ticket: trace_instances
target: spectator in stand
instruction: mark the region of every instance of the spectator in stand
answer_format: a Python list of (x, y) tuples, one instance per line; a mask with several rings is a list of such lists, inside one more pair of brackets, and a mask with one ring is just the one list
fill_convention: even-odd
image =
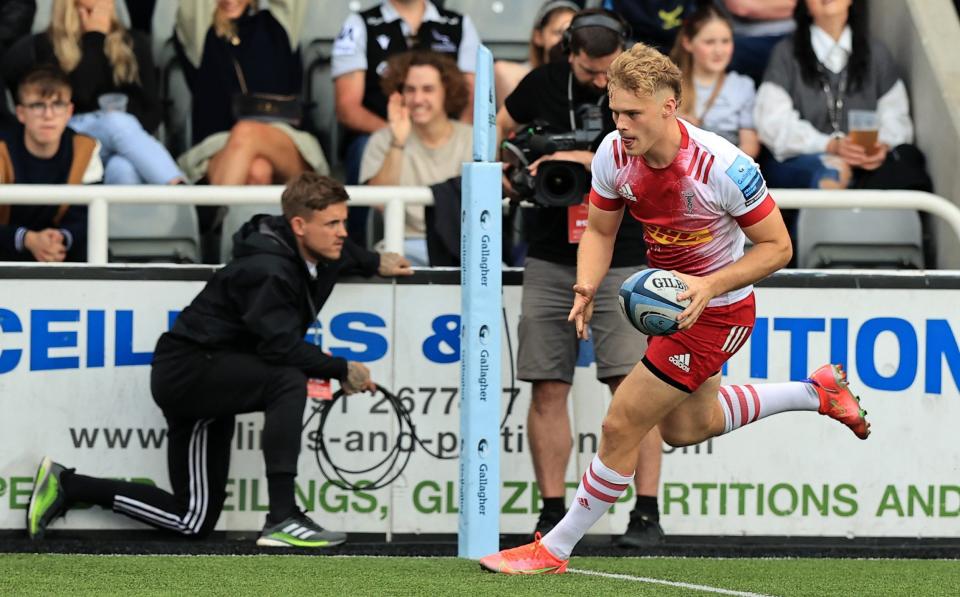
[[(384, 94), (388, 96), (388, 126), (372, 134), (364, 152), (360, 170), (360, 182), (372, 185), (429, 186), (460, 176), (462, 163), (472, 161), (472, 126), (455, 119), (468, 102), (468, 91), (463, 75), (450, 57), (434, 52), (416, 50), (391, 57), (381, 82)], [(428, 265), (426, 233), (428, 229), (423, 206), (406, 206), (405, 255), (416, 265)]]
[[(472, 94), (479, 36), (469, 16), (439, 8), (428, 0), (386, 0), (363, 12), (351, 14), (346, 20), (334, 45), (332, 59), (332, 75), (335, 81), (336, 109), (339, 121), (348, 129), (345, 164), (347, 183), (352, 185), (358, 181), (361, 158), (369, 135), (387, 125), (387, 98), (378, 82), (390, 56), (412, 49), (424, 49), (455, 56), (459, 69), (463, 72), (469, 91), (468, 109), (472, 104)], [(473, 112), (465, 108), (463, 115), (469, 122)]]
[(632, 29), (632, 39), (654, 47), (664, 54), (669, 54), (683, 21), (697, 8), (697, 0), (603, 0), (603, 8), (618, 13), (628, 22)]
[[(251, 0), (186, 0), (180, 2), (177, 14), (175, 41), (192, 95), (192, 134), (195, 145), (178, 159), (191, 180), (201, 180), (216, 185), (232, 185), (284, 183), (309, 169), (326, 175), (329, 169), (321, 148), (315, 137), (297, 128), (302, 115), (301, 93), (302, 69), (299, 51), (300, 27), (308, 0), (271, 0), (267, 9), (260, 10)], [(273, 102), (259, 102), (272, 96)]]
[(714, 0), (714, 5), (729, 18), (733, 25), (734, 37), (734, 52), (730, 69), (751, 77), (757, 85), (761, 82), (772, 50), (783, 39), (794, 31), (795, 25), (792, 15), (798, 0)]
[(149, 42), (143, 34), (126, 30), (117, 19), (114, 0), (53, 0), (51, 24), (47, 31), (23, 38), (12, 47), (4, 58), (4, 77), (9, 85), (19, 80), (24, 71), (37, 64), (55, 64), (69, 76), (76, 110), (69, 124), (72, 129), (95, 138), (101, 142), (105, 184), (173, 184), (183, 182), (183, 175), (163, 145), (149, 133), (159, 125), (161, 110)]
[(734, 71), (726, 72), (733, 53), (733, 33), (730, 21), (712, 5), (705, 5), (685, 20), (670, 57), (681, 68), (683, 101), (680, 107), (680, 116), (694, 125), (718, 134), (737, 146), (750, 157), (756, 158), (761, 150), (753, 119), (755, 88), (752, 79)]
[(530, 71), (550, 61), (550, 50), (560, 42), (563, 32), (567, 29), (575, 14), (580, 10), (580, 6), (571, 0), (547, 0), (542, 5), (536, 16), (530, 38), (528, 60), (522, 63), (503, 60), (496, 61), (494, 65), (494, 73), (496, 89), (496, 100), (498, 110), (502, 105), (504, 100)]
[[(103, 172), (99, 154), (100, 145), (94, 138), (76, 133), (66, 126), (73, 112), (70, 81), (61, 71), (48, 66), (41, 66), (25, 73), (17, 90), (16, 116), (20, 124), (0, 134), (0, 184), (85, 184), (99, 182)], [(26, 261), (52, 262), (86, 261), (87, 207), (63, 205), (0, 205), (0, 261)]]
[[(17, 40), (29, 33), (36, 9), (35, 0), (0, 0), (0, 59), (4, 56), (7, 49)], [(9, 112), (8, 103), (4, 93), (0, 92), (0, 127), (9, 122), (16, 122)]]
[[(906, 88), (899, 76), (892, 56), (882, 44), (868, 35), (867, 0), (806, 0), (798, 3), (795, 13), (796, 33), (776, 46), (756, 98), (755, 118), (760, 139), (773, 155), (763, 167), (771, 187), (821, 188), (930, 189), (922, 154), (912, 145), (913, 131)], [(867, 110), (876, 112), (877, 141), (869, 147), (860, 146), (851, 136), (848, 118), (850, 110)]]

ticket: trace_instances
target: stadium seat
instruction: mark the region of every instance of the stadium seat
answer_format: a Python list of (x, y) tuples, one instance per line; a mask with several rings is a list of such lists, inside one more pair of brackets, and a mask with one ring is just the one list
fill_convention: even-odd
[(241, 226), (255, 215), (260, 214), (281, 214), (280, 201), (250, 205), (234, 205), (229, 207), (224, 218), (220, 246), (220, 261), (229, 262), (232, 257), (233, 241), (233, 235)]
[[(32, 32), (37, 33), (47, 29), (51, 20), (53, 0), (36, 0), (36, 10), (32, 26)], [(125, 0), (115, 0), (117, 16), (120, 23), (128, 29), (131, 25), (131, 21)], [(162, 1), (157, 4), (164, 4)], [(171, 2), (171, 4), (176, 4), (176, 2)]]
[(153, 262), (200, 263), (199, 227), (195, 208), (191, 205), (155, 205), (114, 204), (109, 209), (108, 251), (111, 262)]
[(151, 21), (151, 35), (152, 51), (155, 64), (160, 65), (161, 58), (165, 56), (164, 51), (164, 47), (173, 39), (177, 12), (178, 2), (156, 2)]
[(323, 40), (331, 43), (337, 36), (344, 22), (349, 14), (367, 9), (379, 3), (378, 0), (357, 0), (347, 1), (342, 0), (334, 2), (309, 2), (304, 19), (303, 28), (301, 32), (301, 40), (304, 46), (315, 40)]
[(161, 129), (158, 136), (174, 157), (179, 156), (192, 146), (192, 121), (191, 117), (192, 99), (181, 65), (175, 51), (173, 39), (177, 7), (178, 2), (158, 2), (154, 9), (151, 24), (151, 38), (153, 57), (158, 73), (158, 78), (163, 115)]
[(192, 129), (192, 96), (182, 66), (174, 48), (172, 38), (162, 47), (159, 65), (159, 83), (161, 102), (163, 109), (162, 125), (159, 134), (160, 139), (176, 159), (193, 146)]
[(800, 268), (889, 268), (894, 269), (911, 268), (924, 269), (924, 258), (921, 221), (918, 212), (905, 210), (842, 209), (802, 209), (799, 213), (797, 227), (797, 263)]
[(302, 45), (302, 57), (305, 68), (304, 75), (304, 89), (303, 93), (305, 121), (303, 125), (305, 129), (315, 135), (320, 143), (331, 169), (337, 169), (339, 158), (339, 142), (342, 132), (336, 116), (334, 92), (334, 83), (331, 77), (331, 65), (328, 41), (318, 39)]
[(442, 5), (447, 9), (456, 11), (469, 16), (477, 28), (481, 41), (491, 50), (495, 59), (526, 60), (531, 32), (536, 15), (541, 5), (540, 1), (506, 2), (499, 0), (448, 0)]

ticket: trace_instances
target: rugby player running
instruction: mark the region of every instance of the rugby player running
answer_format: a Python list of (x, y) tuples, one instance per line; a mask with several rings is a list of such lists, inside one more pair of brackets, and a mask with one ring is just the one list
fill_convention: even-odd
[[(564, 519), (546, 535), (528, 544), (486, 556), (479, 561), (483, 569), (509, 574), (565, 573), (573, 547), (631, 485), (639, 444), (647, 432), (658, 424), (664, 440), (672, 446), (691, 446), (769, 416), (787, 411), (817, 411), (847, 425), (859, 439), (866, 439), (870, 430), (858, 400), (850, 391), (841, 365), (825, 364), (801, 382), (721, 386), (720, 369), (744, 344), (754, 327), (755, 303), (752, 285), (785, 266), (792, 255), (792, 243), (780, 213), (755, 162), (722, 137), (700, 129), (676, 117), (681, 100), (681, 72), (667, 57), (647, 45), (637, 44), (614, 60), (607, 73), (610, 105), (617, 128), (604, 139), (593, 160), (588, 226), (579, 246), (575, 303), (569, 315), (580, 337), (586, 337), (596, 289), (609, 267), (614, 240), (625, 211), (644, 224), (649, 266), (673, 271), (689, 288), (677, 297), (691, 302), (678, 317), (679, 332), (650, 338), (646, 355), (618, 387), (603, 422), (599, 451), (584, 475)], [(744, 254), (745, 236), (753, 242), (753, 248)]]

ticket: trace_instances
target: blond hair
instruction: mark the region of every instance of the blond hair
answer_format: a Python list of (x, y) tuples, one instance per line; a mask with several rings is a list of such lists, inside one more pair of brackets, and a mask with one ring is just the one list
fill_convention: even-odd
[(672, 91), (679, 107), (682, 95), (681, 73), (679, 68), (666, 56), (654, 48), (637, 42), (633, 47), (618, 56), (608, 69), (608, 89), (616, 87), (640, 95), (654, 96), (658, 92), (665, 89)]
[(216, 8), (213, 17), (213, 26), (216, 36), (226, 40), (233, 45), (239, 45), (238, 31), (235, 21), (229, 18), (218, 8)]
[[(222, 11), (218, 5), (214, 10), (213, 19), (213, 27), (216, 36), (225, 40), (234, 46), (239, 45), (240, 41), (238, 35), (238, 30), (236, 20), (230, 18)], [(248, 0), (243, 12), (249, 11), (252, 3)]]
[[(54, 0), (51, 22), (48, 31), (56, 58), (63, 72), (70, 73), (76, 69), (82, 58), (82, 53), (80, 41), (83, 34), (79, 12), (74, 0)], [(104, 53), (113, 68), (113, 84), (140, 83), (138, 65), (133, 50), (133, 43), (130, 34), (119, 22), (114, 11), (109, 30), (104, 41)]]

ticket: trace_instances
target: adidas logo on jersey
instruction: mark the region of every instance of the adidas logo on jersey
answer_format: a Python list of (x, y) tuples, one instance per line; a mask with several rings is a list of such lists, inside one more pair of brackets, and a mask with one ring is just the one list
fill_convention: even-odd
[(636, 196), (635, 196), (629, 183), (625, 183), (619, 187), (618, 192), (622, 197), (630, 200), (636, 202), (637, 200)]
[(685, 372), (689, 373), (690, 369), (689, 367), (690, 363), (690, 354), (688, 353), (686, 354), (680, 354), (671, 356), (668, 358), (669, 362)]

